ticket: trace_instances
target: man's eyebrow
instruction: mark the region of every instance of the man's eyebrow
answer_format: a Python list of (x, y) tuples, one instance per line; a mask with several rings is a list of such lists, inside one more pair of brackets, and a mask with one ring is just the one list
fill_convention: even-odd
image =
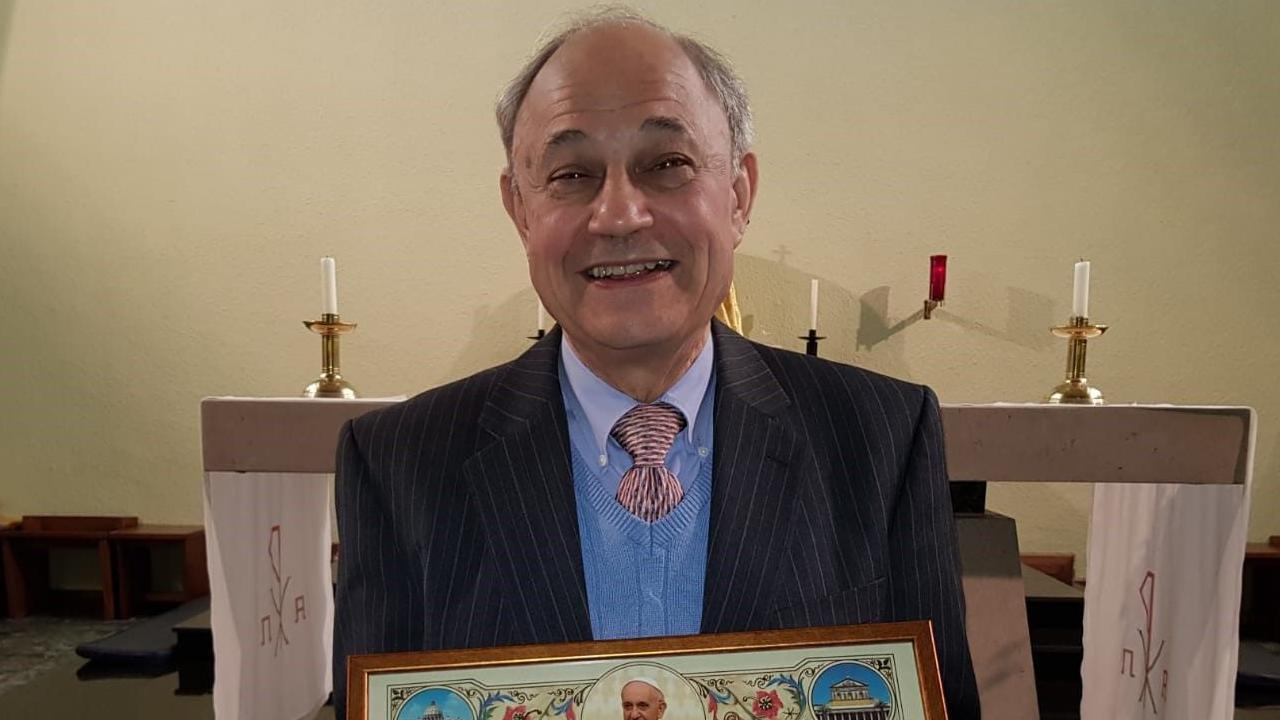
[(583, 141), (587, 139), (586, 133), (577, 129), (567, 129), (558, 132), (551, 136), (544, 145), (543, 152), (544, 156), (548, 153), (557, 148), (566, 145)]
[(640, 127), (641, 131), (657, 131), (679, 135), (683, 135), (687, 134), (687, 129), (685, 124), (677, 118), (668, 116), (656, 116), (647, 118), (643, 121)]
[[(657, 132), (681, 136), (689, 134), (686, 125), (680, 119), (670, 116), (651, 116), (642, 122), (640, 128), (642, 132)], [(583, 130), (571, 128), (554, 133), (544, 144), (542, 154), (543, 160), (553, 151), (562, 147), (586, 141), (589, 137)]]

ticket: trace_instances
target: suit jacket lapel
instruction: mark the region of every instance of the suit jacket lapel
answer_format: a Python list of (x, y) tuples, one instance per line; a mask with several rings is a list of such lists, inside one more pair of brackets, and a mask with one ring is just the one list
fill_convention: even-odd
[(721, 632), (769, 627), (778, 578), (791, 575), (779, 572), (786, 556), (795, 495), (804, 473), (816, 471), (806, 442), (780, 414), (790, 401), (776, 378), (750, 342), (717, 322), (712, 322), (716, 356), (716, 390), (714, 423), (713, 488), (702, 622), (702, 632)]
[(497, 563), (498, 577), (487, 579), (512, 587), (512, 592), (503, 596), (503, 602), (512, 604), (511, 620), (526, 629), (512, 641), (545, 642), (589, 640), (591, 636), (570, 459), (570, 445), (557, 368), (561, 334), (558, 327), (504, 369), (484, 407), (479, 423), (494, 439), (464, 464), (463, 471), (480, 515), (483, 531)]

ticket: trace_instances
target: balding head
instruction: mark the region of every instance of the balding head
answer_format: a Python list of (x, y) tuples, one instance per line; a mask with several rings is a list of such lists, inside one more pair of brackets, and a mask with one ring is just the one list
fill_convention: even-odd
[(518, 116), (531, 86), (542, 70), (567, 42), (577, 36), (604, 29), (628, 31), (643, 34), (647, 32), (661, 34), (679, 47), (720, 107), (728, 124), (731, 147), (730, 160), (735, 167), (752, 145), (754, 138), (753, 119), (744, 85), (727, 60), (720, 53), (703, 43), (688, 36), (676, 33), (630, 10), (614, 7), (578, 16), (563, 29), (541, 44), (530, 59), (500, 95), (496, 108), (496, 117), (510, 168)]
[[(511, 157), (514, 170), (528, 167), (552, 144), (579, 140), (579, 136), (555, 132), (548, 127), (572, 126), (583, 113), (621, 113), (639, 104), (659, 99), (671, 99), (694, 122), (685, 122), (683, 127), (654, 127), (659, 130), (699, 131), (708, 148), (712, 148), (726, 166), (732, 165), (730, 131), (725, 117), (714, 97), (681, 47), (667, 33), (644, 25), (616, 24), (592, 27), (569, 37), (533, 80), (517, 118), (512, 140)], [(597, 139), (606, 143), (617, 142), (615, 137), (600, 135)]]

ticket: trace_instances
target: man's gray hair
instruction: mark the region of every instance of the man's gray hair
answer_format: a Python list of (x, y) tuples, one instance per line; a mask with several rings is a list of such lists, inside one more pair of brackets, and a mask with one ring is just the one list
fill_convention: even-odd
[(682, 48), (707, 86), (720, 102), (729, 125), (733, 168), (737, 169), (741, 159), (751, 147), (754, 139), (753, 121), (745, 86), (726, 58), (708, 45), (691, 37), (677, 33), (625, 7), (609, 6), (576, 16), (561, 30), (541, 45), (499, 96), (496, 106), (496, 116), (508, 163), (511, 168), (514, 131), (517, 114), (537, 74), (568, 39), (580, 32), (606, 26), (633, 24), (649, 27), (668, 36)]

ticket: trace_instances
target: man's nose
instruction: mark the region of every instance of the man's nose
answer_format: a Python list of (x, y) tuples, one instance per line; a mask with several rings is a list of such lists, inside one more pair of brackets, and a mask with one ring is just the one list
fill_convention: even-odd
[(648, 199), (642, 189), (636, 186), (626, 172), (616, 172), (608, 174), (595, 201), (588, 229), (592, 234), (616, 236), (624, 236), (649, 227), (654, 223), (648, 205)]

